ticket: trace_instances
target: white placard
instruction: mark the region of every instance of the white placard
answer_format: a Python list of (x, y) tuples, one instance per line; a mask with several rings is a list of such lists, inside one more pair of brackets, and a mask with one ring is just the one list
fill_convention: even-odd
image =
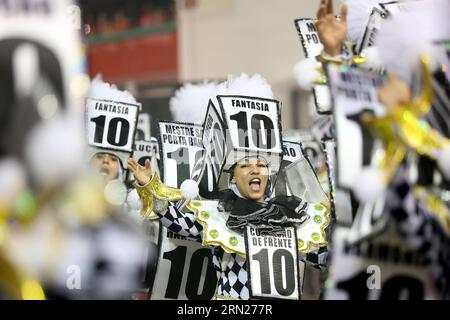
[(230, 152), (227, 156), (224, 169), (227, 170), (238, 161), (247, 155), (260, 155), (267, 158), (270, 163), (272, 173), (276, 173), (279, 169), (281, 154), (282, 156), (280, 103), (275, 100), (243, 96), (217, 96), (218, 101), (223, 113), (223, 117), (227, 127), (226, 136)]
[(328, 64), (327, 67), (329, 85), (333, 96), (333, 101), (336, 112), (341, 112), (347, 115), (357, 114), (363, 110), (373, 110), (377, 116), (381, 116), (385, 114), (385, 106), (378, 101), (378, 91), (384, 81), (384, 77), (374, 72), (368, 71), (358, 68), (351, 68), (344, 66), (339, 66), (335, 64)]
[[(296, 19), (295, 23), (301, 42), (304, 52), (306, 58), (314, 58), (320, 55), (323, 49), (323, 45), (320, 41), (316, 27), (316, 19), (303, 18), (305, 19)], [(318, 84), (313, 86), (313, 92), (316, 109), (319, 114), (327, 114), (331, 113), (331, 99), (329, 90), (327, 85)]]
[(200, 243), (175, 234), (164, 227), (160, 227), (161, 231), (159, 257), (151, 298), (157, 300), (164, 300), (168, 299), (179, 300), (205, 300), (212, 299), (216, 291), (218, 278), (212, 262), (213, 256), (213, 249), (204, 246)]
[(320, 41), (316, 27), (316, 19), (303, 18), (305, 19), (299, 19), (295, 20), (295, 24), (299, 34), (301, 40), (305, 55), (307, 58), (311, 57), (315, 57), (319, 55), (323, 50), (323, 46)]
[(350, 245), (348, 239), (349, 229), (344, 227), (336, 227), (333, 233), (333, 255), (329, 273), (330, 277), (328, 282), (332, 285), (326, 290), (325, 299), (338, 300), (356, 299), (361, 300), (395, 300), (408, 299), (417, 300), (434, 298), (430, 289), (427, 269), (418, 263), (418, 257), (416, 253), (408, 250), (406, 245), (396, 235), (381, 235), (376, 239), (362, 242), (356, 245)]
[(290, 163), (292, 163), (301, 159), (304, 158), (303, 153), (303, 151), (300, 143), (293, 142), (287, 141), (283, 141), (283, 161), (287, 161)]
[(195, 163), (201, 160), (203, 155), (202, 134), (202, 125), (175, 122), (159, 121), (160, 138), (162, 159), (164, 173), (163, 180), (165, 184), (172, 187), (179, 188), (183, 181), (190, 178), (194, 167)]
[(354, 187), (361, 171), (363, 167), (372, 164), (372, 159), (373, 151), (380, 143), (373, 138), (371, 131), (362, 123), (361, 117), (366, 113), (378, 116), (384, 115), (386, 111), (384, 106), (378, 100), (378, 90), (383, 82), (382, 76), (370, 71), (360, 70), (360, 69), (335, 66), (330, 64), (328, 67), (329, 83), (332, 92), (333, 92), (337, 142), (338, 144), (337, 150), (336, 169), (337, 186), (350, 189)]
[(249, 280), (251, 287), (251, 296), (258, 298), (268, 298), (291, 299), (296, 300), (300, 299), (300, 293), (296, 234), (294, 228), (285, 228), (283, 235), (275, 236), (267, 236), (260, 235), (258, 231), (248, 225), (246, 229), (247, 255), (247, 263), (249, 276)]
[(232, 96), (219, 96), (218, 100), (224, 112), (224, 117), (228, 127), (233, 147), (237, 149), (246, 149), (265, 152), (277, 152), (281, 153), (280, 128), (279, 124), (280, 120), (279, 115), (279, 105), (276, 100), (272, 100), (248, 97)]
[(138, 115), (139, 105), (120, 102), (86, 98), (86, 106), (88, 133), (88, 144), (95, 147), (132, 153), (134, 137)]

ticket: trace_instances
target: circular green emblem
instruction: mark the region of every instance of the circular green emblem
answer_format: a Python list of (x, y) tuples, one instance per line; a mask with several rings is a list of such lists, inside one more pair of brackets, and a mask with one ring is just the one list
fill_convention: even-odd
[(229, 243), (233, 246), (237, 246), (238, 242), (237, 238), (234, 236), (233, 236), (229, 238)]
[(315, 210), (320, 211), (324, 208), (323, 207), (321, 204), (317, 204), (314, 206)]
[(202, 211), (201, 214), (202, 218), (207, 219), (209, 218), (209, 213), (206, 211)]
[(209, 233), (212, 238), (215, 239), (219, 236), (219, 232), (215, 229), (214, 229), (209, 232)]
[(311, 236), (314, 241), (319, 241), (320, 237), (319, 233), (315, 232), (314, 231), (311, 235)]

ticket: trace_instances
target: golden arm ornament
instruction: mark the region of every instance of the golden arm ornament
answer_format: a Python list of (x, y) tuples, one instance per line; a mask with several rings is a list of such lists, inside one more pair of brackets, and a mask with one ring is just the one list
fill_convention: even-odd
[(139, 196), (143, 202), (143, 208), (141, 214), (142, 218), (146, 218), (153, 219), (158, 217), (154, 213), (159, 213), (165, 210), (168, 206), (168, 201), (175, 201), (184, 200), (183, 194), (180, 189), (169, 187), (162, 183), (159, 176), (157, 172), (154, 172), (149, 182), (142, 186), (135, 182), (135, 187)]

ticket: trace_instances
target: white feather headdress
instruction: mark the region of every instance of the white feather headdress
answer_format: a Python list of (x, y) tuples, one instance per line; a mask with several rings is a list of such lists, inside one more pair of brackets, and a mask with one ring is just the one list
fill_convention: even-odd
[(224, 87), (219, 90), (219, 94), (226, 95), (237, 95), (252, 96), (262, 98), (273, 99), (273, 93), (271, 87), (265, 78), (258, 74), (254, 74), (253, 77), (243, 73), (240, 76), (229, 75)]
[(204, 81), (203, 83), (197, 84), (187, 83), (177, 90), (174, 95), (170, 100), (169, 104), (174, 120), (177, 121), (197, 123), (201, 124), (204, 120), (209, 100), (214, 98), (223, 84), (219, 84), (215, 82), (210, 82)]
[(97, 75), (92, 81), (86, 95), (88, 98), (109, 100), (121, 102), (126, 103), (136, 104), (137, 102), (133, 95), (129, 92), (125, 90), (123, 91), (118, 89), (114, 84), (110, 84), (103, 81), (101, 75)]

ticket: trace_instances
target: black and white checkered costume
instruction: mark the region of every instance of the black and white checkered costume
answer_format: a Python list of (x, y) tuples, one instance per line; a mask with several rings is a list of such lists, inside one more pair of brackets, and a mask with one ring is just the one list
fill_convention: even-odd
[(397, 228), (400, 233), (405, 239), (411, 248), (417, 251), (425, 265), (427, 265), (437, 290), (441, 293), (443, 299), (450, 299), (450, 239), (431, 212), (419, 202), (413, 191), (412, 186), (402, 177), (406, 177), (406, 168), (400, 166), (395, 180), (391, 185), (387, 200), (390, 205), (390, 212), (396, 222)]
[[(250, 299), (249, 290), (247, 283), (248, 278), (246, 267), (246, 259), (237, 254), (230, 254), (224, 251), (220, 246), (214, 247), (213, 264), (218, 276), (218, 280), (217, 295), (226, 298), (230, 298), (246, 300)], [(203, 236), (203, 226), (195, 220), (195, 215), (190, 212), (180, 212), (174, 205), (170, 205), (165, 211), (158, 213), (161, 223), (170, 230), (180, 235), (202, 242)], [(305, 259), (309, 260), (317, 267), (321, 267), (325, 265), (326, 249), (322, 248), (321, 249), (306, 255)]]

